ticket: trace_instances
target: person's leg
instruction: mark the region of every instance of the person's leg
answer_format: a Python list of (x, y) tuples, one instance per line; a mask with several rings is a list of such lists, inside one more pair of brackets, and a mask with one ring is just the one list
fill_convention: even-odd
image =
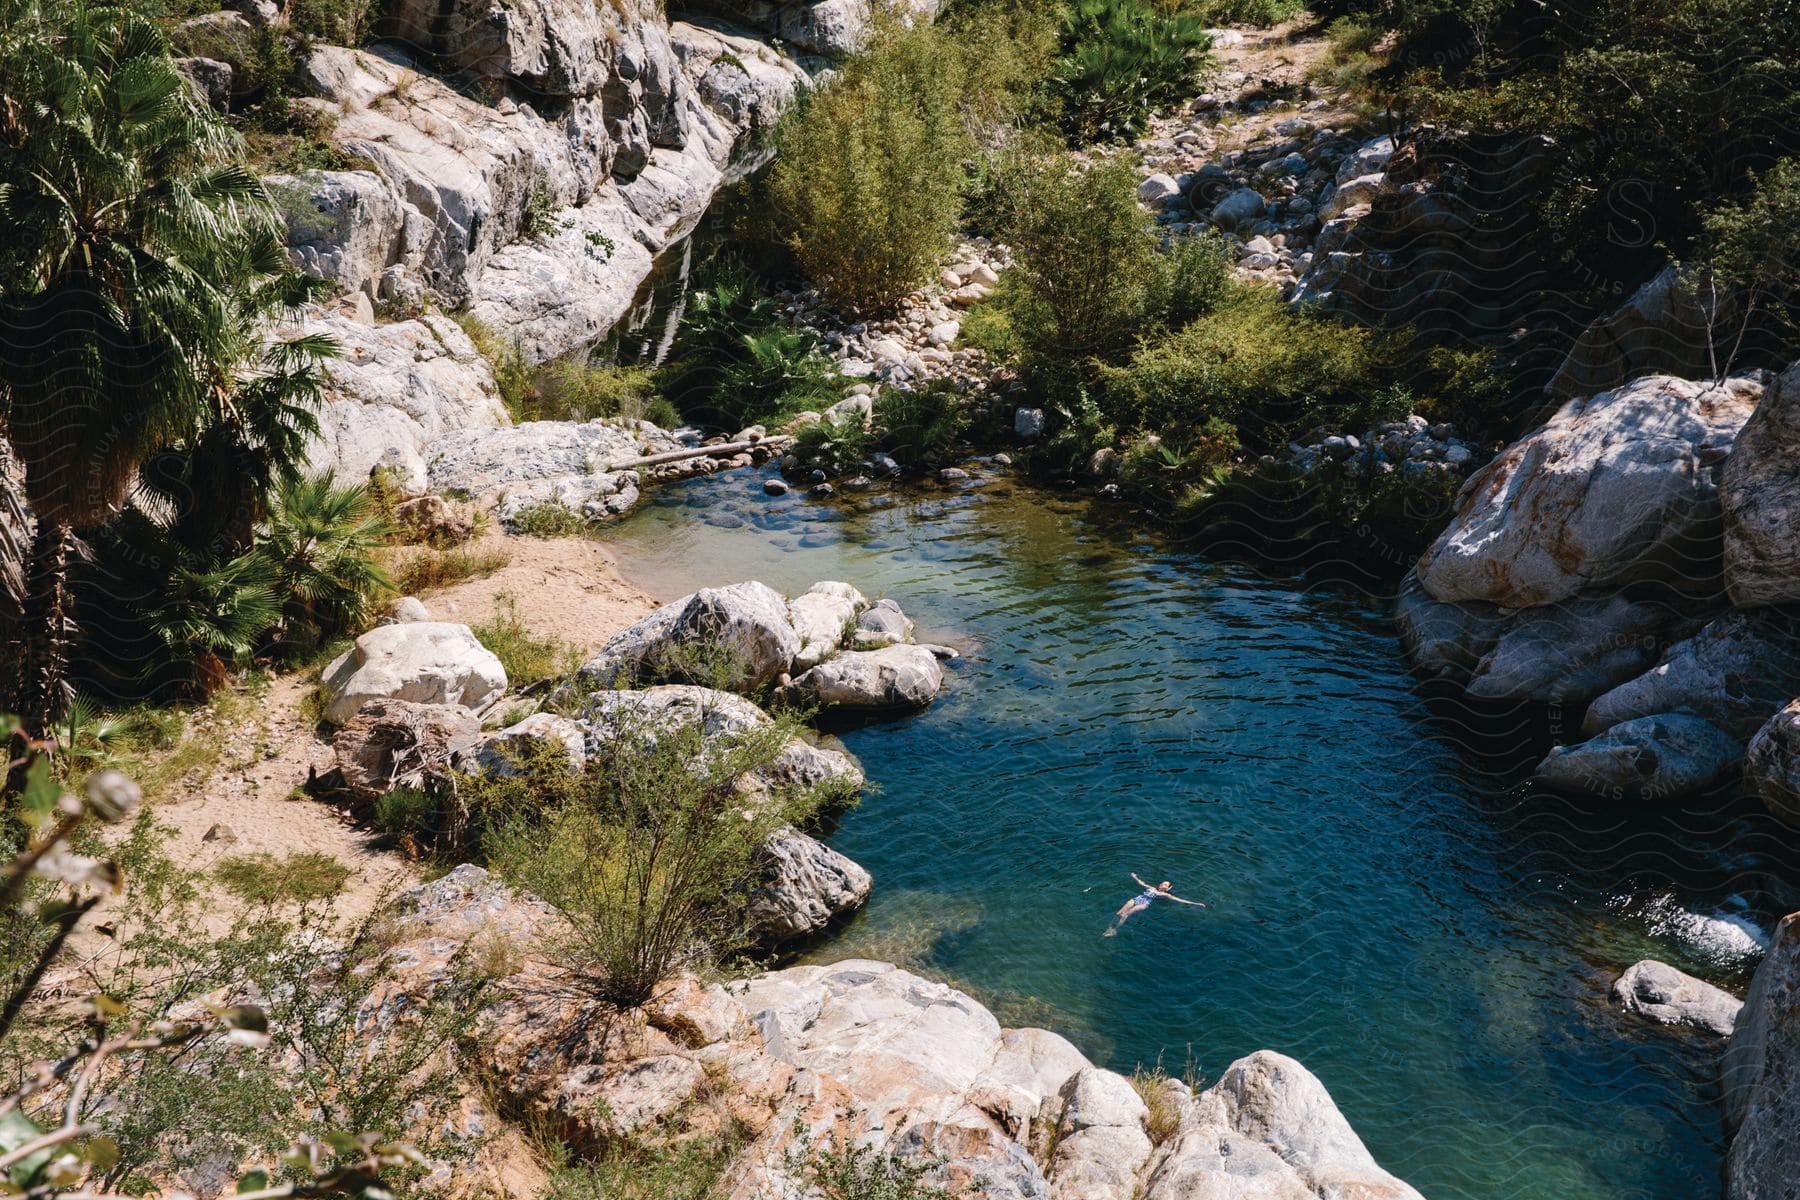
[(1112, 923), (1105, 932), (1104, 936), (1114, 936), (1123, 923), (1138, 909), (1135, 900), (1126, 903), (1118, 910)]

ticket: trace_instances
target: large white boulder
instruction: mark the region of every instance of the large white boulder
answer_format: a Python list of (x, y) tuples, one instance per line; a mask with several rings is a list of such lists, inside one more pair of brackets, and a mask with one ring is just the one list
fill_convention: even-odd
[(1800, 912), (1781, 921), (1769, 950), (1754, 975), (1727, 1049), (1723, 1080), (1726, 1129), (1732, 1136), (1725, 1164), (1725, 1200), (1790, 1200), (1800, 1177), (1800, 1140), (1793, 1133), (1800, 1125)]
[(1659, 1024), (1696, 1029), (1728, 1037), (1732, 1032), (1742, 1001), (1720, 988), (1688, 975), (1665, 963), (1647, 959), (1635, 963), (1622, 974), (1611, 990), (1612, 999), (1625, 1011)]
[(1055, 1154), (1049, 1166), (1052, 1200), (1131, 1200), (1138, 1192), (1138, 1172), (1150, 1156), (1153, 1146), (1144, 1128), (1148, 1109), (1128, 1078), (1090, 1065), (1069, 1079), (1060, 1091), (1063, 1105)]
[(1658, 802), (1676, 802), (1706, 793), (1733, 779), (1742, 762), (1742, 743), (1702, 718), (1682, 713), (1661, 713), (1620, 722), (1587, 741), (1553, 748), (1537, 766), (1534, 777), (1544, 785), (1565, 793), (1611, 799)]
[(869, 605), (869, 601), (852, 585), (836, 581), (824, 581), (815, 584), (804, 593), (787, 602), (790, 620), (802, 644), (791, 664), (791, 670), (805, 671), (834, 654), (840, 649), (858, 618)]
[(333, 468), (344, 479), (363, 480), (377, 464), (391, 469), (407, 490), (424, 490), (429, 482), (425, 450), (436, 439), (456, 430), (490, 429), (510, 423), (489, 364), (455, 322), (434, 313), (412, 320), (369, 326), (339, 315), (315, 314), (302, 323), (299, 333), (328, 335), (337, 341), (340, 355), (326, 365), (319, 419), (320, 431), (307, 450), (311, 469)]
[(759, 581), (747, 581), (723, 587), (703, 589), (664, 606), (612, 638), (580, 669), (583, 675), (609, 684), (623, 678), (635, 682), (653, 682), (725, 679), (733, 690), (748, 690), (772, 682), (787, 670), (803, 647), (789, 616), (786, 599)]
[(338, 726), (349, 722), (370, 700), (397, 699), (426, 704), (449, 704), (477, 708), (506, 691), (507, 678), (500, 660), (480, 643), (466, 625), (439, 622), (416, 622), (379, 627), (359, 637), (353, 647), (324, 668), (319, 684), (325, 700), (324, 718)]
[(1416, 571), (1421, 585), (1434, 599), (1450, 602), (1486, 601), (1517, 609), (1554, 603), (1588, 590), (1648, 581), (1706, 595), (1719, 589), (1718, 549), (1722, 520), (1715, 474), (1762, 393), (1759, 383), (1738, 377), (1720, 386), (1656, 376), (1564, 405), (1545, 425), (1503, 451), (1464, 485), (1456, 517), (1421, 558)]
[(1664, 648), (1676, 638), (1694, 633), (1699, 623), (1684, 608), (1660, 599), (1636, 599), (1620, 593), (1585, 593), (1556, 604), (1520, 610), (1470, 671), (1465, 691), (1470, 698), (1495, 702), (1526, 702), (1558, 706), (1575, 714), (1596, 696), (1635, 677), (1656, 664)]
[(821, 708), (858, 712), (874, 712), (920, 708), (929, 704), (943, 688), (944, 672), (933, 650), (923, 645), (897, 644), (870, 651), (846, 651), (818, 665), (793, 680), (792, 693), (804, 701), (818, 704)]
[[(1294, 1174), (1306, 1190), (1295, 1193), (1283, 1184), (1267, 1162), (1250, 1162), (1252, 1176), (1270, 1177), (1268, 1191), (1225, 1191), (1228, 1180), (1218, 1180), (1219, 1192), (1150, 1189), (1145, 1200), (1172, 1200), (1179, 1196), (1307, 1196), (1369, 1200), (1421, 1200), (1418, 1191), (1381, 1169), (1330, 1097), (1323, 1084), (1298, 1061), (1267, 1049), (1235, 1061), (1198, 1101), (1198, 1123), (1234, 1133), (1273, 1152)], [(1227, 1149), (1242, 1143), (1215, 1135), (1206, 1144)], [(1227, 1161), (1222, 1173), (1233, 1174)]]
[(1800, 602), (1800, 362), (1780, 374), (1741, 431), (1722, 472), (1721, 495), (1724, 511), (1724, 577), (1731, 602), (1740, 609)]

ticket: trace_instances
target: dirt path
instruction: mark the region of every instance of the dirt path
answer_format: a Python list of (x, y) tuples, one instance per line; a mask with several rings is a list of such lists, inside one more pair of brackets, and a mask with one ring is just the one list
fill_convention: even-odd
[[(336, 910), (346, 923), (360, 919), (396, 890), (418, 881), (418, 865), (383, 848), (335, 809), (307, 798), (300, 790), (311, 771), (326, 772), (336, 764), (329, 739), (319, 735), (307, 713), (314, 671), (282, 675), (235, 707), (243, 714), (223, 721), (203, 709), (192, 718), (189, 736), (218, 740), (217, 758), (154, 796), (156, 815), (174, 830), (164, 849), (175, 862), (208, 874), (226, 857), (264, 853), (280, 859), (302, 851), (323, 852), (352, 868)], [(525, 624), (538, 635), (553, 634), (588, 652), (656, 606), (652, 598), (623, 580), (610, 553), (598, 542), (582, 538), (537, 539), (489, 532), (473, 549), (505, 549), (511, 560), (500, 571), (420, 596), (434, 618), (474, 625), (494, 616), (499, 595), (511, 595)], [(221, 889), (216, 924), (225, 928), (239, 903)]]
[(503, 593), (511, 595), (525, 623), (538, 635), (554, 635), (587, 652), (596, 651), (608, 637), (654, 609), (657, 601), (624, 580), (610, 551), (599, 541), (582, 537), (544, 538), (508, 535), (492, 529), (471, 545), (471, 550), (500, 549), (511, 555), (507, 566), (493, 575), (466, 581), (421, 597), (435, 619), (474, 625), (489, 620), (496, 610), (496, 597)]

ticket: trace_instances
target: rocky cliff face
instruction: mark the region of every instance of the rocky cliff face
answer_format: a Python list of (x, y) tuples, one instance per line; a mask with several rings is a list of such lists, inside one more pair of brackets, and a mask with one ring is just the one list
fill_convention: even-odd
[(1724, 1075), (1725, 1124), (1732, 1137), (1726, 1161), (1726, 1200), (1791, 1200), (1800, 1193), (1800, 1139), (1794, 1132), (1800, 1125), (1800, 912), (1785, 917), (1753, 980), (1727, 1051)]
[[(1146, 1099), (1128, 1079), (1095, 1066), (1062, 1037), (1041, 1029), (1004, 1029), (987, 1009), (963, 992), (883, 963), (859, 960), (787, 969), (727, 987), (677, 980), (644, 1011), (616, 1015), (527, 952), (522, 966), (496, 983), (471, 1064), (506, 1110), (540, 1121), (580, 1154), (650, 1127), (701, 1138), (730, 1120), (751, 1139), (727, 1172), (732, 1200), (811, 1195), (803, 1166), (807, 1146), (857, 1138), (921, 1161), (940, 1161), (933, 1178), (954, 1190), (977, 1183), (990, 1200), (1180, 1200), (1204, 1196), (1418, 1200), (1418, 1192), (1379, 1168), (1316, 1078), (1293, 1059), (1264, 1050), (1231, 1064), (1213, 1087), (1197, 1095), (1178, 1081), (1164, 1080)], [(369, 1004), (372, 1027), (404, 1018), (404, 999), (442, 987), (462, 946), (494, 935), (528, 948), (556, 926), (556, 914), (533, 900), (512, 895), (478, 867), (464, 866), (401, 900), (410, 937), (392, 951), (395, 980)]]
[[(377, 324), (376, 313), (414, 314), (428, 307), (470, 315), (531, 364), (571, 353), (598, 342), (624, 314), (658, 253), (690, 232), (718, 190), (745, 164), (750, 146), (809, 81), (800, 64), (750, 33), (719, 23), (672, 22), (646, 0), (526, 0), (501, 7), (471, 0), (404, 0), (393, 8), (373, 49), (314, 46), (303, 63), (303, 104), (315, 110), (332, 143), (369, 167), (269, 177), (268, 184), (288, 224), (290, 249), (301, 268), (338, 286), (341, 300), (311, 320), (312, 330), (332, 333), (350, 350), (328, 388), (327, 431), (312, 457), (355, 476), (384, 461), (414, 481), (423, 475), (429, 442), (446, 431), (505, 423), (490, 374), (461, 333), (433, 317)], [(842, 15), (859, 33), (869, 16), (859, 8)]]

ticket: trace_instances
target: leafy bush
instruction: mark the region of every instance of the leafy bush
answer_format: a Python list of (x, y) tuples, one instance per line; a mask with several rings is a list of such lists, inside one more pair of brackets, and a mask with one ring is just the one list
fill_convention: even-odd
[(1067, 8), (1061, 51), (1051, 68), (1050, 87), (1059, 100), (1062, 124), (1068, 135), (1079, 143), (1135, 137), (1158, 108), (1189, 98), (1210, 62), (1210, 43), (1204, 20), (1182, 7), (1164, 7), (1147, 0), (1074, 0)]
[(774, 226), (804, 272), (834, 300), (855, 309), (877, 309), (891, 304), (927, 280), (952, 245), (958, 226), (968, 136), (957, 108), (962, 78), (961, 58), (944, 33), (928, 22), (907, 27), (896, 18), (879, 21), (867, 48), (849, 60), (832, 80), (810, 93), (784, 115), (775, 137), (780, 150), (767, 179), (767, 201)]
[(879, 432), (876, 444), (904, 467), (926, 465), (944, 457), (953, 448), (968, 426), (970, 418), (966, 399), (946, 386), (927, 386), (908, 391), (885, 388), (873, 405), (874, 422)]
[(580, 652), (560, 637), (534, 635), (519, 615), (516, 599), (511, 593), (502, 591), (495, 596), (495, 614), (490, 620), (473, 626), (472, 631), (480, 642), (500, 659), (510, 684), (517, 688), (559, 675), (572, 673), (580, 664)]
[(583, 421), (611, 417), (646, 420), (660, 398), (652, 371), (643, 367), (614, 365), (563, 359), (543, 366), (535, 378), (535, 393), (521, 405), (526, 420), (568, 420)]
[(373, 619), (375, 600), (392, 590), (392, 582), (373, 556), (391, 532), (367, 486), (337, 483), (330, 472), (285, 483), (277, 491), (268, 520), (258, 534), (256, 554), (268, 565), (281, 606), (281, 641), (284, 651), (304, 650), (338, 634), (358, 632)]
[(1147, 342), (1122, 366), (1102, 369), (1102, 406), (1122, 427), (1160, 431), (1176, 425), (1198, 425), (1214, 418), (1244, 428), (1257, 446), (1278, 446), (1328, 415), (1361, 428), (1360, 415), (1348, 410), (1377, 389), (1379, 338), (1368, 330), (1293, 315), (1274, 293), (1245, 289), (1206, 316), (1174, 332)]
[(1085, 361), (1114, 359), (1164, 327), (1183, 325), (1216, 306), (1230, 292), (1229, 255), (1217, 234), (1176, 238), (1163, 250), (1135, 196), (1136, 171), (1121, 158), (1085, 166), (1065, 155), (1019, 157), (1005, 167), (1003, 230), (1014, 251), (1017, 294), (1000, 297), (1028, 369), (1033, 369), (1039, 389), (1062, 403), (1086, 377)]
[(544, 501), (524, 508), (513, 515), (507, 523), (515, 533), (545, 538), (576, 536), (587, 534), (593, 530), (593, 524), (579, 512), (554, 501)]
[(676, 356), (658, 375), (663, 390), (695, 420), (733, 432), (749, 423), (828, 405), (838, 398), (837, 383), (813, 336), (784, 325), (773, 300), (738, 259), (727, 259), (709, 264), (710, 282), (691, 291), (683, 315)]
[(495, 814), (482, 843), (491, 862), (515, 883), (559, 908), (570, 924), (559, 950), (571, 968), (586, 974), (600, 995), (622, 1006), (642, 1005), (670, 972), (697, 959), (729, 952), (744, 943), (744, 911), (760, 849), (776, 827), (806, 815), (806, 797), (780, 790), (749, 796), (739, 793), (739, 778), (772, 762), (793, 733), (782, 721), (709, 742), (697, 724), (673, 729), (643, 717), (613, 717), (602, 753), (547, 806), (539, 795), (498, 785), (522, 799), (518, 812), (495, 811), (491, 792), (485, 806)]
[(1204, 24), (1210, 26), (1235, 25), (1265, 28), (1287, 21), (1303, 13), (1306, 8), (1305, 0), (1200, 0), (1194, 15)]
[(1753, 192), (1743, 201), (1723, 203), (1704, 216), (1701, 254), (1708, 276), (1735, 290), (1742, 316), (1734, 329), (1709, 330), (1714, 376), (1722, 380), (1729, 373), (1747, 338), (1760, 323), (1763, 346), (1773, 343), (1779, 354), (1795, 330), (1794, 307), (1800, 296), (1800, 158), (1783, 158), (1754, 180)]

